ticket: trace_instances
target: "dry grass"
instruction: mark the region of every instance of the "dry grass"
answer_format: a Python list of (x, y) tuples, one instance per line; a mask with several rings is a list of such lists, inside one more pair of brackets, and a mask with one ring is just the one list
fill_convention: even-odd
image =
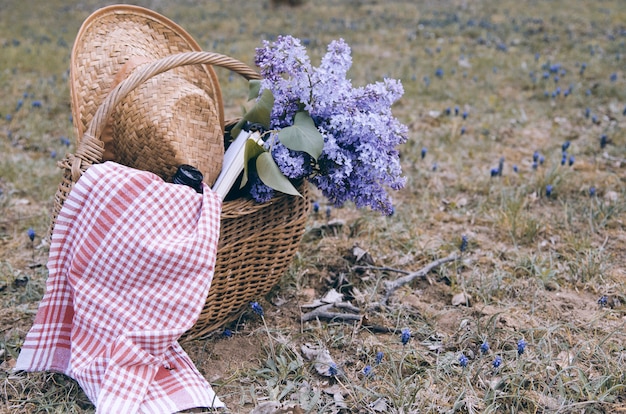
[[(349, 207), (331, 210), (331, 218), (345, 222), (336, 232), (316, 232), (328, 224), (324, 214), (310, 216), (310, 231), (288, 273), (268, 298), (258, 298), (265, 309), (265, 321), (250, 311), (231, 327), (233, 337), (215, 336), (184, 343), (185, 348), (233, 413), (246, 412), (270, 400), (307, 412), (616, 412), (626, 405), (625, 265), (626, 249), (626, 71), (626, 10), (620, 0), (591, 1), (567, 0), (517, 2), (512, 0), (436, 1), (317, 0), (295, 8), (268, 8), (269, 3), (238, 0), (167, 2), (154, 0), (138, 2), (172, 18), (193, 34), (203, 47), (252, 63), (254, 49), (263, 40), (284, 32), (308, 40), (312, 59), (320, 58), (328, 41), (343, 36), (353, 48), (353, 83), (360, 85), (388, 76), (401, 79), (407, 92), (394, 111), (410, 128), (410, 140), (401, 150), (408, 186), (396, 195), (395, 215), (387, 217)], [(109, 2), (92, 0), (68, 7), (61, 1), (6, 0), (0, 6), (0, 253), (0, 412), (93, 412), (93, 407), (75, 382), (61, 375), (45, 373), (15, 374), (10, 371), (43, 293), (48, 249), (40, 236), (46, 233), (50, 203), (60, 175), (54, 161), (68, 151), (62, 136), (72, 141), (67, 76), (70, 46), (80, 24), (96, 7)], [(358, 324), (330, 321), (301, 322), (302, 306), (334, 288), (364, 316)], [(463, 234), (469, 241), (461, 260), (444, 265), (396, 291), (385, 305), (381, 303), (386, 283), (459, 249)], [(304, 343), (326, 346), (337, 365), (338, 376), (320, 376), (300, 350)], [(220, 71), (227, 112), (235, 117), (245, 95), (245, 84)], [(561, 165), (562, 143), (569, 140), (574, 165)], [(470, 306), (452, 306), (453, 297), (461, 292), (471, 297)], [(371, 263), (357, 261), (352, 249), (357, 244), (368, 253)], [(403, 346), (400, 331), (409, 327), (412, 339)], [(504, 156), (502, 176), (489, 176)], [(516, 352), (519, 339), (528, 342), (523, 355)], [(533, 169), (535, 150), (545, 161)], [(29, 227), (38, 234), (33, 244), (26, 235)], [(608, 146), (600, 148), (601, 135), (608, 136)], [(487, 354), (479, 349), (484, 340), (490, 344)], [(467, 357), (467, 367), (460, 367), (459, 356)], [(606, 294), (606, 306), (597, 302)], [(377, 352), (385, 353), (377, 365)]]

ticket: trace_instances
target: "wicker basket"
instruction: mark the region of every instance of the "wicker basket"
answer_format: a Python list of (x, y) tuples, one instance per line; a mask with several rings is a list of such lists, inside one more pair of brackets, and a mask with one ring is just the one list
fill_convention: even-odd
[[(304, 197), (278, 195), (268, 202), (260, 204), (246, 198), (241, 198), (224, 202), (222, 208), (220, 238), (214, 276), (207, 300), (195, 326), (186, 334), (186, 338), (195, 338), (205, 335), (238, 318), (251, 302), (264, 296), (275, 286), (290, 263), (299, 246), (304, 229), (309, 206), (307, 186), (305, 181), (298, 186)], [(101, 162), (104, 145), (99, 139), (114, 108), (130, 92), (148, 79), (173, 68), (185, 65), (204, 64), (223, 67), (239, 74), (248, 79), (258, 78), (258, 74), (246, 65), (227, 56), (209, 52), (187, 52), (166, 57), (139, 68), (113, 89), (98, 108), (87, 130), (80, 139), (75, 154), (69, 154), (58, 164), (65, 172), (56, 194), (51, 224), (51, 232), (57, 216), (73, 185), (92, 164)]]

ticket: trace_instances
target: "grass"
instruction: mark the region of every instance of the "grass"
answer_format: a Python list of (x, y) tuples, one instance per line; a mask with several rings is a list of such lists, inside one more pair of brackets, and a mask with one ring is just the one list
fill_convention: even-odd
[[(284, 32), (306, 40), (313, 62), (321, 58), (329, 41), (342, 36), (352, 47), (354, 64), (350, 74), (356, 86), (388, 77), (402, 79), (406, 94), (393, 111), (410, 128), (410, 139), (400, 150), (408, 185), (395, 194), (395, 214), (389, 218), (348, 206), (331, 210), (331, 218), (345, 222), (338, 232), (314, 232), (328, 221), (324, 214), (310, 216), (307, 226), (317, 236), (305, 238), (289, 270), (269, 297), (258, 299), (266, 311), (263, 320), (251, 310), (230, 326), (230, 338), (219, 332), (183, 345), (232, 413), (246, 412), (274, 401), (297, 412), (493, 412), (605, 413), (618, 411), (626, 405), (625, 251), (626, 189), (626, 52), (625, 11), (620, 1), (546, 0), (416, 1), (321, 0), (294, 7), (269, 8), (267, 2), (225, 1), (171, 3), (145, 0), (136, 2), (172, 18), (190, 32), (205, 49), (223, 53), (252, 64), (255, 46)], [(90, 413), (95, 410), (73, 379), (50, 373), (17, 374), (11, 370), (45, 289), (49, 213), (60, 174), (55, 162), (74, 149), (67, 79), (71, 44), (82, 21), (96, 8), (110, 2), (93, 0), (69, 6), (60, 1), (5, 0), (0, 7), (0, 296), (0, 413)], [(302, 306), (324, 295), (334, 288), (365, 317), (357, 324), (336, 320), (301, 322)], [(380, 304), (386, 283), (459, 249), (463, 234), (469, 241), (461, 261), (445, 264), (395, 292), (386, 305)], [(246, 94), (246, 84), (219, 70), (227, 116), (237, 116)], [(327, 349), (337, 366), (337, 376), (324, 375), (301, 351), (306, 343)], [(562, 144), (568, 140), (574, 165), (561, 165)], [(355, 244), (368, 253), (374, 265), (358, 262), (353, 253)], [(470, 297), (470, 306), (452, 306), (452, 296), (462, 292)], [(408, 327), (412, 338), (403, 346), (400, 332)], [(504, 157), (501, 177), (489, 174)], [(523, 354), (518, 354), (517, 344), (522, 338), (528, 343)], [(534, 151), (544, 159), (532, 168)], [(28, 240), (27, 229), (35, 229), (35, 242)], [(479, 347), (487, 340), (490, 349), (484, 354)], [(601, 149), (601, 135), (607, 134), (608, 144)], [(464, 368), (458, 361), (462, 354), (469, 360)], [(325, 212), (326, 202), (314, 192)]]

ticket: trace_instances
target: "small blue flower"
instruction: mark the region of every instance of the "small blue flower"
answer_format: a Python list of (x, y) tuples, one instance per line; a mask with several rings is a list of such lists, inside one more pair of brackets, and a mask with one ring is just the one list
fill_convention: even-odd
[(491, 177), (495, 177), (499, 175), (499, 169), (497, 167), (493, 167), (490, 171), (490, 175)]
[(585, 118), (589, 118), (590, 114), (590, 108), (587, 107), (585, 110)]
[(70, 145), (70, 141), (67, 137), (63, 136), (59, 139), (61, 140), (61, 144), (66, 146), (69, 147)]
[(500, 367), (502, 362), (502, 358), (500, 356), (496, 356), (492, 363), (492, 365), (495, 369), (496, 368)]
[(467, 119), (468, 115), (468, 112), (466, 111), (464, 111), (462, 115), (463, 119)]
[(567, 141), (565, 141), (562, 145), (562, 152), (564, 152), (565, 153), (569, 148), (571, 144), (569, 140)]
[(587, 67), (587, 64), (586, 63), (582, 63), (580, 69), (580, 75), (582, 75)]
[(482, 354), (486, 354), (489, 350), (490, 348), (488, 343), (486, 340), (481, 344), (480, 349), (480, 350)]
[(226, 328), (226, 330), (225, 328), (222, 334), (224, 337), (228, 338), (232, 337), (232, 331), (230, 329)]
[(595, 115), (592, 115), (592, 122), (595, 124), (599, 123), (597, 115), (593, 114)]
[(546, 193), (546, 197), (551, 197), (553, 188), (553, 186), (549, 184), (546, 187), (545, 191)]
[(555, 83), (558, 83), (559, 81), (559, 76), (556, 76), (555, 74), (554, 78), (553, 78)]
[(7, 114), (5, 117), (6, 121), (11, 121), (13, 117), (11, 114)]
[(602, 134), (600, 140), (600, 146), (603, 150), (605, 148), (608, 142), (608, 138), (606, 134)]
[(460, 366), (464, 368), (467, 367), (468, 363), (468, 359), (464, 354), (460, 354), (459, 359), (458, 358)]
[(606, 295), (602, 295), (597, 301), (601, 308), (602, 307), (606, 307), (608, 304), (608, 296)]
[(21, 99), (19, 99), (16, 106), (15, 111), (16, 112), (20, 110), (23, 105), (23, 100)]
[(596, 196), (596, 188), (593, 186), (592, 185), (589, 189), (589, 196), (592, 197)]
[(518, 167), (515, 163), (513, 166), (513, 170), (516, 174), (517, 173), (519, 172), (519, 168)]
[(535, 170), (538, 168), (538, 164), (537, 161), (533, 161), (532, 165), (532, 169)]
[(463, 126), (462, 128), (461, 126), (460, 134), (463, 135), (465, 134), (466, 130), (467, 129)]
[(320, 206), (318, 201), (314, 201), (313, 206), (313, 210), (316, 215), (319, 211)]
[(566, 164), (567, 160), (567, 153), (563, 153), (562, 155), (561, 164), (563, 166)]
[(33, 101), (31, 105), (32, 105), (33, 108), (41, 108), (42, 106), (42, 102), (38, 100), (34, 101)]
[(534, 151), (533, 156), (532, 158), (534, 162), (537, 162), (539, 158), (539, 153), (538, 151)]
[(33, 242), (35, 238), (35, 232), (33, 228), (29, 228), (27, 231), (27, 234), (32, 243)]
[(379, 365), (382, 361), (384, 357), (384, 353), (382, 351), (378, 351), (380, 352), (377, 352), (375, 360), (376, 365)]
[(538, 61), (539, 60), (540, 54), (541, 53), (537, 52), (535, 54), (535, 61)]
[(458, 116), (459, 112), (459, 106), (457, 105), (455, 105), (454, 110), (455, 116)]
[(575, 159), (574, 155), (570, 155), (569, 157), (569, 161), (568, 162), (569, 166), (572, 166), (574, 164), (575, 160)]
[(401, 341), (403, 345), (406, 345), (409, 341), (411, 337), (411, 334), (409, 328), (403, 328), (401, 332)]
[(331, 363), (328, 368), (328, 372), (329, 376), (336, 376), (338, 372), (337, 367), (335, 363)]
[(255, 301), (256, 302), (251, 302), (251, 306), (254, 312), (258, 315), (262, 317), (264, 314), (263, 308), (262, 307), (259, 303)]
[(425, 147), (424, 146), (421, 150), (421, 158), (424, 159), (427, 153), (427, 148)]
[(330, 206), (327, 206), (326, 211), (326, 216), (328, 219), (332, 217), (331, 216), (332, 210)]
[(363, 370), (363, 372), (364, 376), (368, 377), (372, 375), (372, 367), (370, 365), (366, 365)]
[(50, 154), (51, 158), (54, 158), (52, 159), (56, 158), (57, 154), (58, 153), (54, 150), (52, 150)]
[(435, 72), (435, 75), (440, 78), (442, 78), (444, 74), (444, 72), (442, 68), (437, 68)]
[(617, 72), (616, 74), (615, 72), (610, 75), (610, 81), (612, 82), (616, 82), (617, 80)]
[(445, 110), (445, 114), (449, 116), (451, 113), (451, 108), (449, 107), (448, 106)]
[(539, 158), (539, 164), (542, 165), (544, 164), (545, 159), (543, 155), (542, 154)]
[(462, 235), (461, 239), (461, 243), (459, 247), (459, 248), (461, 252), (465, 252), (467, 250), (468, 244), (468, 240), (466, 235)]
[(520, 339), (517, 344), (517, 351), (518, 355), (522, 355), (525, 351), (526, 346), (527, 344), (525, 340), (524, 339)]
[(438, 165), (435, 161), (435, 163), (433, 163), (432, 167), (432, 171), (437, 171), (438, 167)]

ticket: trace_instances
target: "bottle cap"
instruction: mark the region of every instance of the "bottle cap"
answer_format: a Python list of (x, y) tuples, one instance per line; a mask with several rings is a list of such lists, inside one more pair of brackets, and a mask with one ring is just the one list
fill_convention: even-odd
[(203, 188), (202, 184), (203, 178), (203, 174), (199, 170), (192, 166), (185, 164), (181, 164), (178, 168), (173, 178), (173, 183), (178, 184), (186, 185), (193, 188), (196, 192), (201, 193), (203, 192)]

